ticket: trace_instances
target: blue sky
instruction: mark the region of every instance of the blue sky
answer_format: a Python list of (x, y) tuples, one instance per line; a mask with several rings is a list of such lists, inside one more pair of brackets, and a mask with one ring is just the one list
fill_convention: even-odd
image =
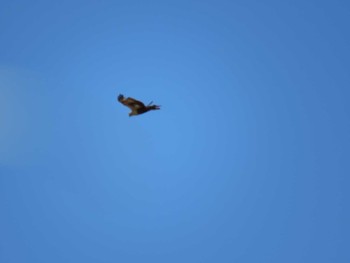
[[(350, 131), (349, 126), (350, 4), (345, 1), (53, 1), (19, 1), (1, 1), (0, 15), (0, 261), (5, 263), (40, 262), (272, 262), (329, 262), (350, 263), (349, 163)], [(115, 101), (119, 93), (144, 101), (162, 105), (162, 110), (128, 118), (128, 109)]]

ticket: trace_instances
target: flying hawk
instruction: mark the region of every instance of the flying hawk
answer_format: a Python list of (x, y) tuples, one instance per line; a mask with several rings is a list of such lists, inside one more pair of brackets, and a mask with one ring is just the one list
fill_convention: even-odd
[(149, 111), (152, 110), (159, 110), (160, 108), (160, 106), (156, 105), (152, 105), (152, 102), (151, 102), (146, 106), (141, 102), (137, 100), (130, 97), (126, 98), (121, 94), (118, 97), (118, 101), (131, 109), (131, 113), (130, 111), (129, 116), (139, 115)]

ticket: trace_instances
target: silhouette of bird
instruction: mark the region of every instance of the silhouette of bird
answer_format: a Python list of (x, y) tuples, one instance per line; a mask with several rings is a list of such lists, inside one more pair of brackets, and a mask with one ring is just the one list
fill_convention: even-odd
[(151, 110), (159, 110), (161, 106), (157, 105), (152, 105), (153, 102), (150, 102), (146, 107), (142, 102), (130, 97), (126, 98), (121, 94), (118, 97), (118, 101), (132, 110), (131, 111), (129, 114), (129, 117), (142, 114), (147, 112)]

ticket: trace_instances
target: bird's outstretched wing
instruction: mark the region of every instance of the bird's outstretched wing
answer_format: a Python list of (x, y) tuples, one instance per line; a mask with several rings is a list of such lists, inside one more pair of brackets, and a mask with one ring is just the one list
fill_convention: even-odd
[(145, 105), (141, 102), (137, 100), (130, 97), (126, 98), (121, 94), (118, 97), (118, 101), (122, 103), (124, 105), (130, 108), (131, 110), (145, 108)]

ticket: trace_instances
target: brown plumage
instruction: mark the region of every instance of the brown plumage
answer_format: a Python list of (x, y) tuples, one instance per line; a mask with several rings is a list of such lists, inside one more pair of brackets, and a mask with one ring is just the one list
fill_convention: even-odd
[(157, 105), (152, 105), (152, 102), (150, 103), (146, 106), (141, 102), (137, 100), (130, 97), (126, 98), (121, 94), (118, 97), (118, 101), (131, 109), (131, 113), (130, 111), (129, 116), (133, 116), (142, 114), (151, 110), (159, 110), (161, 106)]

